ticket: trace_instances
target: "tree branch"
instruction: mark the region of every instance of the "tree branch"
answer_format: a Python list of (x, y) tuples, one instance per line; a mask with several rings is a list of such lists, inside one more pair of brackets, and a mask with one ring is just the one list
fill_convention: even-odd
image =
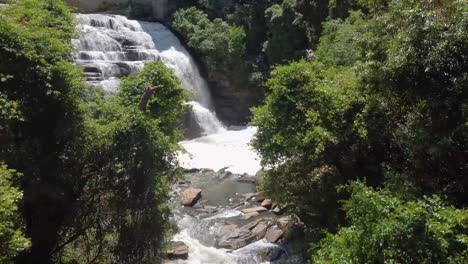
[(145, 89), (144, 93), (140, 101), (140, 102), (139, 106), (141, 111), (146, 111), (147, 105), (149, 100), (150, 100), (154, 93), (155, 93), (163, 87), (162, 85), (158, 85), (158, 86), (149, 87)]

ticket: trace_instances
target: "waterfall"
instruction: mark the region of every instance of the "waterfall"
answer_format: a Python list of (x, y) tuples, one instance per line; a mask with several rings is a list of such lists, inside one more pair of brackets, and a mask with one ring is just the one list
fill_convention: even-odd
[(225, 129), (214, 113), (213, 106), (207, 83), (202, 77), (194, 60), (174, 34), (163, 25), (159, 23), (130, 20), (123, 16), (95, 14), (75, 14), (77, 24), (77, 28), (80, 33), (80, 37), (72, 41), (75, 51), (74, 56), (76, 64), (84, 68), (87, 81), (92, 84), (101, 87), (108, 92), (116, 92), (120, 82), (119, 78), (136, 73), (142, 70), (146, 62), (159, 60), (174, 70), (174, 74), (181, 80), (182, 87), (193, 92), (196, 101), (190, 102), (195, 119), (206, 134), (210, 134), (225, 131)]
[[(76, 14), (77, 26), (80, 36), (72, 41), (75, 51), (73, 55), (76, 64), (84, 68), (84, 73), (89, 83), (102, 88), (109, 93), (115, 93), (119, 86), (120, 78), (141, 71), (147, 62), (158, 60), (174, 70), (174, 74), (181, 80), (181, 85), (194, 94), (194, 101), (186, 103), (191, 106), (193, 119), (205, 133), (202, 137), (179, 142), (188, 152), (179, 153), (179, 163), (186, 168), (210, 168), (216, 170), (227, 168), (234, 173), (254, 175), (260, 168), (259, 158), (249, 145), (250, 140), (256, 132), (256, 127), (246, 127), (245, 129), (227, 130), (215, 114), (207, 83), (202, 77), (194, 60), (173, 33), (160, 23), (146, 22), (130, 20), (123, 16), (95, 14)], [(263, 261), (265, 252), (284, 252), (279, 246), (262, 241), (258, 241), (232, 252), (224, 249), (214, 248), (212, 243), (207, 242), (213, 221), (239, 217), (241, 212), (233, 209), (226, 208), (215, 215), (202, 220), (196, 217), (190, 217), (176, 206), (172, 209), (175, 216), (182, 215), (180, 220), (175, 219), (180, 229), (174, 239), (185, 243), (190, 248), (189, 259), (176, 263), (193, 264), (211, 263), (215, 264), (228, 263), (257, 264)], [(208, 189), (223, 196), (213, 200), (226, 200), (232, 191), (228, 184), (217, 192), (216, 183), (210, 181), (203, 194), (209, 196)], [(234, 185), (239, 187), (243, 184), (233, 180)], [(249, 192), (255, 191), (255, 185), (250, 187)]]

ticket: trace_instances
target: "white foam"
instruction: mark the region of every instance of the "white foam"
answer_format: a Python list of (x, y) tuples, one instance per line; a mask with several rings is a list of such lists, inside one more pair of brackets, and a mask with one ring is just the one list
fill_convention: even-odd
[(260, 159), (256, 153), (249, 144), (256, 132), (256, 127), (248, 127), (244, 129), (236, 131), (228, 130), (194, 139), (180, 142), (181, 146), (185, 148), (189, 154), (185, 153), (180, 153), (179, 158), (181, 165), (185, 168), (209, 168), (217, 170), (227, 167), (230, 172), (242, 174), (247, 173), (253, 175), (261, 169)]

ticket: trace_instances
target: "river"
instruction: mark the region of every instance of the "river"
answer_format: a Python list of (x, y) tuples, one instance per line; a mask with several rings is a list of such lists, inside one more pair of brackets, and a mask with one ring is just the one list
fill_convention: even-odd
[(180, 232), (174, 236), (174, 240), (183, 242), (189, 247), (189, 257), (185, 260), (176, 260), (179, 264), (216, 263), (266, 263), (273, 258), (285, 261), (287, 254), (286, 249), (261, 239), (238, 249), (229, 251), (216, 246), (213, 227), (226, 220), (238, 218), (242, 212), (229, 206), (228, 200), (246, 193), (255, 191), (254, 185), (235, 180), (243, 174), (254, 175), (261, 167), (259, 158), (248, 144), (257, 130), (253, 127), (232, 130), (226, 127), (216, 116), (207, 83), (203, 78), (193, 58), (173, 33), (163, 25), (158, 23), (130, 20), (123, 16), (96, 14), (76, 14), (77, 28), (80, 33), (79, 38), (73, 40), (75, 63), (83, 68), (88, 82), (101, 88), (110, 93), (116, 92), (120, 82), (120, 78), (140, 71), (146, 62), (159, 60), (174, 70), (175, 75), (180, 78), (182, 86), (195, 94), (194, 101), (186, 102), (192, 106), (191, 114), (201, 129), (201, 134), (197, 137), (179, 142), (188, 151), (179, 155), (180, 164), (187, 169), (204, 168), (211, 172), (215, 172), (221, 169), (227, 170), (234, 175), (226, 179), (220, 179), (216, 173), (211, 176), (202, 173), (188, 174), (190, 182), (195, 186), (204, 189), (203, 197), (209, 206), (216, 207), (216, 212), (203, 216), (192, 213), (174, 202), (174, 213)]

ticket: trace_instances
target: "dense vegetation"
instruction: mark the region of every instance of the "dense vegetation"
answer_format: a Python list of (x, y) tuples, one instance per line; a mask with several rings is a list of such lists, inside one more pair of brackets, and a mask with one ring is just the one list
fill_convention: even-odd
[[(324, 22), (322, 35), (313, 58), (278, 67), (272, 72), (264, 105), (254, 109), (253, 124), (260, 128), (253, 144), (268, 169), (262, 189), (300, 217), (309, 230), (311, 242), (316, 242), (323, 238), (321, 230), (332, 232), (315, 249), (311, 263), (464, 263), (468, 258), (467, 244), (468, 210), (449, 207), (438, 198), (425, 197), (438, 194), (447, 202), (459, 207), (467, 206), (468, 174), (468, 129), (467, 125), (468, 85), (466, 71), (468, 22), (466, 18), (467, 3), (463, 1), (394, 1), (378, 3), (354, 11), (345, 19), (330, 19)], [(340, 186), (357, 179), (365, 179), (366, 184), (351, 184), (351, 191), (338, 190)], [(340, 200), (346, 200), (343, 212)]]
[(16, 263), (89, 263), (93, 262), (154, 263), (160, 259), (166, 238), (170, 231), (168, 201), (170, 184), (179, 174), (175, 153), (178, 149), (179, 131), (179, 119), (184, 110), (185, 95), (177, 78), (160, 62), (151, 63), (137, 76), (132, 76), (124, 80), (119, 93), (104, 99), (102, 92), (85, 85), (80, 69), (71, 63), (71, 38), (75, 35), (73, 18), (67, 6), (61, 1), (24, 0), (15, 2), (0, 11), (0, 137), (1, 141), (0, 156), (1, 165), (0, 176), (1, 203), (0, 247), (2, 263), (8, 263), (16, 257)]

